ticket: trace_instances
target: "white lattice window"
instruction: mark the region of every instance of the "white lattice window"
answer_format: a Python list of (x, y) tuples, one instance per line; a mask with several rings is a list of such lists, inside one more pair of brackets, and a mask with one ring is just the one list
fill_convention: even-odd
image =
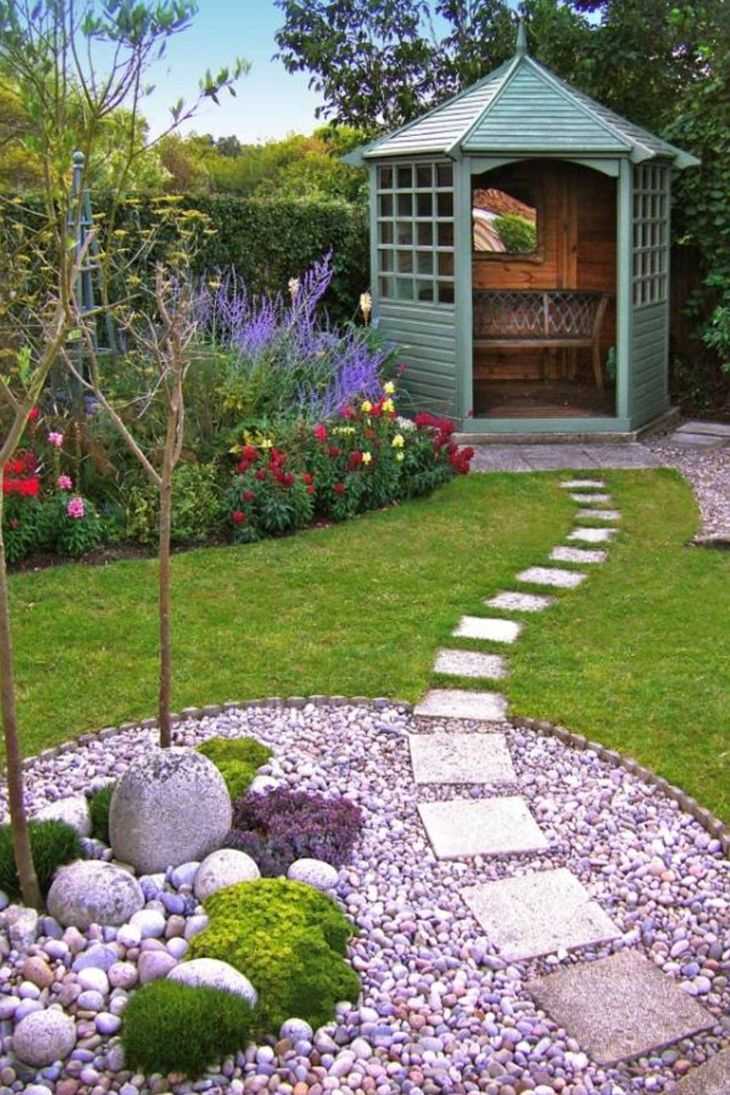
[(669, 169), (663, 166), (643, 165), (635, 168), (634, 182), (633, 229), (633, 302), (636, 307), (664, 302), (668, 295), (669, 249)]
[(454, 300), (454, 218), (453, 165), (449, 162), (399, 162), (378, 166), (376, 199), (378, 278), (379, 294), (381, 298), (407, 302), (439, 303), (452, 304)]

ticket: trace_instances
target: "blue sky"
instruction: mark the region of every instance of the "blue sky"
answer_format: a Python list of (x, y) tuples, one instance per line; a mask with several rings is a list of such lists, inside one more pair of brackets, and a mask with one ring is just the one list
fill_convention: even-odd
[(152, 68), (150, 76), (156, 90), (142, 108), (156, 134), (169, 123), (169, 108), (181, 95), (188, 103), (196, 96), (198, 80), (207, 67), (214, 71), (240, 55), (252, 63), (250, 74), (238, 81), (236, 98), (224, 95), (219, 108), (212, 103), (205, 103), (194, 122), (187, 124), (183, 129), (222, 136), (234, 134), (247, 143), (293, 132), (310, 132), (316, 126), (315, 111), (320, 99), (307, 88), (307, 74), (288, 74), (281, 63), (270, 61), (276, 50), (274, 34), (282, 22), (282, 15), (272, 0), (199, 0), (199, 12), (191, 29), (171, 40), (165, 57)]

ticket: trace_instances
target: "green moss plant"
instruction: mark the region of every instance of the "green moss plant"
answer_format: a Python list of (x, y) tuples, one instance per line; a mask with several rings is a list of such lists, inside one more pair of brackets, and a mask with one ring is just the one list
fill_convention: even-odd
[(111, 800), (116, 784), (111, 782), (92, 795), (89, 800), (89, 808), (91, 820), (91, 836), (107, 844), (110, 844), (109, 829), (109, 813)]
[[(60, 866), (79, 858), (82, 854), (82, 846), (77, 832), (69, 825), (64, 822), (55, 820), (35, 821), (30, 820), (29, 827), (31, 850), (41, 892), (44, 898), (49, 889), (55, 873)], [(20, 887), (14, 855), (10, 824), (0, 825), (0, 889), (12, 900), (20, 899)]]
[(262, 879), (225, 888), (212, 895), (204, 904), (211, 923), (191, 941), (190, 957), (212, 957), (231, 963), (250, 980), (258, 992), (257, 1023), (264, 1032), (275, 1033), (284, 1021), (293, 1016), (305, 1019), (315, 1028), (331, 1020), (337, 1002), (343, 1000), (356, 1001), (360, 992), (359, 977), (344, 958), (347, 943), (353, 932), (352, 926), (333, 900), (310, 886), (284, 879)]
[(201, 745), (198, 750), (215, 764), (224, 778), (231, 798), (235, 799), (245, 794), (254, 778), (258, 768), (267, 763), (273, 753), (270, 749), (252, 737), (233, 739), (214, 737)]
[(252, 1023), (252, 1011), (249, 1004), (240, 996), (206, 987), (192, 987), (168, 980), (159, 980), (146, 985), (133, 994), (125, 1011), (121, 1038), (127, 1067), (147, 1074), (181, 1072), (194, 1080), (217, 1060), (244, 1048), (250, 1038)]

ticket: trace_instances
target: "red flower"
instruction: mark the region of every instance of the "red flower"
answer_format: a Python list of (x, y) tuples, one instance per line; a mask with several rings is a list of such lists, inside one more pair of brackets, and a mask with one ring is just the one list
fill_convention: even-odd
[(28, 417), (28, 422), (34, 423), (39, 419), (40, 413), (38, 406), (33, 406), (29, 412)]
[(372, 417), (380, 417), (382, 413), (382, 401), (373, 404), (371, 411), (369, 412)]
[(346, 491), (346, 483), (342, 482), (335, 483), (333, 488), (335, 492), (340, 495), (344, 494)]
[(237, 471), (242, 474), (248, 470), (250, 465), (248, 461), (242, 460), (235, 466)]
[(341, 408), (340, 413), (341, 417), (348, 419), (352, 419), (355, 415), (355, 410), (350, 406), (348, 405)]
[(315, 494), (315, 487), (312, 483), (307, 486), (307, 494), (311, 495)]
[(313, 477), (312, 473), (304, 472), (301, 477), (303, 482), (309, 485), (313, 483)]
[(319, 423), (314, 427), (313, 432), (315, 438), (320, 442), (324, 442), (328, 436), (328, 432), (326, 427), (323, 423)]
[(360, 466), (363, 460), (363, 456), (362, 452), (356, 450), (350, 454), (348, 464), (350, 469), (354, 469)]
[(259, 468), (255, 473), (255, 478), (260, 481), (266, 480), (267, 473), (265, 469)]
[(369, 439), (374, 439), (376, 436), (376, 432), (370, 428), (366, 428), (363, 432), (365, 437)]
[(253, 463), (258, 459), (259, 455), (258, 449), (254, 445), (246, 444), (242, 451), (242, 458), (249, 463)]
[(294, 475), (280, 471), (275, 473), (277, 481), (285, 488), (290, 488), (294, 483)]
[(341, 453), (341, 449), (336, 446), (330, 446), (328, 450), (328, 455), (333, 459), (338, 457)]
[(271, 450), (269, 462), (272, 469), (280, 467), (285, 463), (287, 458), (285, 453), (281, 450), (275, 447)]
[(243, 491), (242, 497), (243, 502), (253, 502), (256, 498), (254, 491), (248, 489)]
[(247, 519), (246, 515), (243, 511), (239, 510), (234, 510), (231, 514), (231, 519), (234, 524), (239, 526), (245, 523)]

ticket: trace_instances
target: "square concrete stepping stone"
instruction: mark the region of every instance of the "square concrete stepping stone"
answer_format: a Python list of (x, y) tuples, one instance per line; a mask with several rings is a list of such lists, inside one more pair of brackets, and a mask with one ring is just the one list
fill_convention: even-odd
[(433, 670), (437, 673), (463, 677), (500, 679), (508, 675), (507, 665), (502, 655), (487, 654), (464, 650), (455, 650), (443, 649), (438, 651)]
[(506, 643), (514, 643), (522, 628), (522, 624), (512, 620), (468, 616), (464, 616), (452, 632), (452, 636)]
[(500, 610), (530, 612), (539, 612), (556, 603), (557, 598), (551, 596), (516, 592), (502, 592), (489, 599), (484, 600), (484, 604), (488, 607)]
[(411, 761), (416, 784), (435, 784), (439, 785), (459, 783), (481, 785), (500, 783), (516, 783), (517, 779), (504, 735), (497, 733), (431, 733), (411, 735), (410, 740)]
[(577, 587), (588, 576), (582, 573), (559, 568), (537, 567), (528, 568), (517, 575), (517, 580), (521, 582), (544, 585), (568, 589)]
[(490, 940), (498, 946), (502, 958), (509, 962), (546, 955), (558, 951), (609, 941), (621, 936), (620, 930), (572, 873), (564, 867), (478, 885), (464, 891), (464, 899)]
[(688, 433), (696, 435), (701, 434), (709, 434), (726, 438), (730, 441), (730, 424), (707, 421), (691, 420), (679, 427), (675, 433)]
[(528, 984), (527, 988), (539, 1005), (600, 1065), (613, 1065), (623, 1060), (654, 1053), (713, 1025), (715, 1018), (639, 951), (632, 949), (619, 952), (607, 958), (571, 966), (555, 974), (546, 975)]
[(598, 528), (582, 527), (572, 531), (568, 534), (567, 539), (592, 543), (598, 543), (607, 542), (617, 535), (617, 530), (613, 528)]
[(579, 503), (586, 505), (594, 505), (600, 503), (610, 503), (612, 499), (611, 495), (603, 493), (588, 494), (584, 493), (571, 493), (570, 498)]
[(724, 1050), (714, 1055), (709, 1061), (693, 1070), (678, 1084), (677, 1095), (727, 1095), (730, 1091), (730, 1050)]
[(583, 519), (598, 519), (612, 522), (619, 520), (621, 516), (620, 511), (607, 509), (595, 509), (587, 508), (577, 511), (575, 518), (577, 522)]
[(560, 488), (572, 490), (592, 490), (605, 488), (606, 484), (602, 480), (583, 478), (585, 479), (574, 479), (560, 482)]
[(503, 720), (507, 713), (507, 702), (503, 695), (494, 692), (451, 689), (431, 689), (414, 709), (414, 715), (423, 717), (448, 718), (493, 722)]
[(549, 558), (554, 561), (575, 563), (598, 564), (605, 562), (607, 558), (607, 552), (600, 550), (594, 550), (570, 547), (558, 546), (551, 551)]
[(448, 859), (481, 855), (505, 855), (541, 851), (548, 847), (547, 840), (532, 816), (524, 799), (518, 796), (480, 800), (456, 800), (418, 804), (418, 809), (437, 858)]

